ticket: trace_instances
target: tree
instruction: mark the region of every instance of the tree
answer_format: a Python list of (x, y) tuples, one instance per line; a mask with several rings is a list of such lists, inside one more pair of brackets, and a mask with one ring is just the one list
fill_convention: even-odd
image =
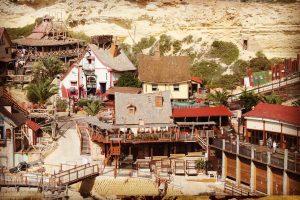
[(83, 107), (85, 112), (89, 113), (87, 114), (93, 116), (97, 115), (101, 108), (101, 106), (102, 106), (100, 101), (94, 101), (90, 102), (87, 102), (87, 105)]
[(226, 74), (227, 75), (222, 75), (214, 84), (213, 86), (218, 87), (229, 90), (233, 90), (234, 89), (239, 85), (240, 81), (239, 77), (238, 77), (234, 75), (230, 75)]
[(122, 74), (121, 75), (118, 81), (117, 86), (122, 87), (141, 87), (141, 83), (138, 79), (136, 74), (131, 72), (126, 72)]
[(216, 91), (215, 93), (211, 93), (208, 95), (208, 99), (214, 102), (215, 105), (222, 105), (226, 106), (227, 105), (227, 101), (229, 97), (229, 94), (225, 91), (219, 92), (221, 91)]
[(264, 71), (270, 70), (271, 68), (271, 62), (265, 57), (255, 57), (257, 58), (252, 58), (250, 61), (250, 67), (251, 67), (253, 72)]
[(53, 78), (58, 74), (63, 73), (66, 71), (66, 67), (62, 61), (54, 57), (51, 57), (44, 59), (34, 63), (33, 65), (33, 69), (34, 79), (37, 80), (43, 80), (49, 78)]
[(266, 96), (262, 96), (261, 99), (264, 103), (275, 104), (282, 104), (284, 101), (282, 97), (278, 95), (277, 95), (274, 93), (271, 94)]
[(252, 107), (257, 105), (260, 100), (259, 96), (251, 92), (249, 92), (246, 90), (244, 90), (240, 96), (239, 97), (239, 98), (244, 105), (245, 111), (247, 112), (253, 109), (252, 108)]
[(164, 34), (160, 36), (159, 43), (160, 55), (164, 56), (163, 55), (171, 50), (172, 43), (171, 38), (170, 36)]
[(247, 69), (249, 66), (249, 62), (247, 61), (241, 60), (237, 60), (233, 65), (232, 67), (233, 75), (238, 76), (236, 77), (242, 78), (247, 75)]
[(202, 61), (194, 64), (191, 68), (191, 72), (193, 76), (197, 76), (202, 78), (207, 84), (208, 86), (212, 86), (214, 82), (215, 82), (220, 78), (222, 73), (223, 73), (223, 70), (220, 65), (219, 65), (214, 62), (206, 61)]
[(26, 87), (27, 93), (27, 98), (30, 102), (39, 104), (39, 106), (44, 106), (48, 99), (52, 96), (58, 93), (58, 88), (53, 84), (52, 84), (50, 79), (44, 79), (46, 80), (42, 80), (36, 83), (31, 83)]
[(223, 62), (228, 65), (238, 59), (239, 55), (239, 50), (237, 46), (231, 42), (218, 41), (214, 41), (212, 44), (210, 52), (210, 55), (215, 58), (220, 58), (222, 62)]
[(151, 36), (148, 39), (147, 37), (141, 38), (141, 40), (139, 42), (132, 47), (132, 51), (134, 55), (139, 54), (137, 53), (142, 53), (142, 50), (145, 49), (146, 49), (152, 46), (156, 40), (155, 37)]

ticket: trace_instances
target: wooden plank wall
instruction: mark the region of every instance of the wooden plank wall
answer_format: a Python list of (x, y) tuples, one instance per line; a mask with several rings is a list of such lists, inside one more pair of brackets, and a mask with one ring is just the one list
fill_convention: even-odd
[(251, 161), (244, 158), (240, 158), (241, 168), (241, 182), (246, 184), (250, 185), (251, 168)]
[(282, 195), (283, 193), (283, 170), (273, 168), (272, 171), (272, 177), (273, 175), (272, 179), (273, 195)]
[(256, 170), (256, 190), (264, 193), (267, 193), (267, 166), (265, 165), (260, 164), (256, 163), (255, 162)]
[(289, 188), (288, 193), (289, 191), (289, 195), (300, 195), (300, 175), (296, 175), (294, 174), (288, 173), (288, 184)]
[(227, 176), (228, 176), (234, 179), (236, 178), (236, 159), (235, 155), (227, 154), (226, 153), (227, 161)]

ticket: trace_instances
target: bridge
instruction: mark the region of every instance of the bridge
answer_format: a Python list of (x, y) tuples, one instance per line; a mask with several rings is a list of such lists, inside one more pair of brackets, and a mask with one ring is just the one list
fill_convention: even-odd
[[(261, 85), (250, 88), (252, 89), (247, 89), (247, 92), (252, 92), (256, 94), (260, 94), (269, 93), (273, 91), (293, 85), (295, 85), (300, 82), (300, 73), (298, 73), (283, 79), (275, 80), (266, 84)], [(238, 93), (237, 93), (230, 96), (229, 101), (231, 102), (239, 99), (239, 95), (240, 96), (244, 93), (242, 92)]]
[(46, 176), (40, 173), (38, 174), (29, 174), (19, 175), (21, 174), (13, 175), (7, 175), (4, 173), (0, 174), (0, 187), (33, 187), (38, 188), (45, 191), (51, 190), (52, 191), (61, 190), (67, 186), (84, 180), (88, 178), (95, 177), (99, 175), (99, 168), (97, 164), (92, 165), (90, 164), (83, 164), (85, 165), (76, 166), (70, 169), (59, 172), (50, 176)]

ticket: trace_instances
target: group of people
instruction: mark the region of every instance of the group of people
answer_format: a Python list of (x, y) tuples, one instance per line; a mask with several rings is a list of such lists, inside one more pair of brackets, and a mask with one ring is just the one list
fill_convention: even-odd
[(270, 136), (267, 141), (267, 145), (269, 149), (270, 149), (274, 148), (273, 149), (274, 154), (276, 152), (277, 144), (275, 140), (272, 141), (272, 139)]

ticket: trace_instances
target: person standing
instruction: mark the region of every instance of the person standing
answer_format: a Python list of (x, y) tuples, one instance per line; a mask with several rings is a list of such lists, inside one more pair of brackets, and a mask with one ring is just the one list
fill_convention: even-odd
[(267, 141), (267, 145), (269, 149), (272, 149), (272, 138), (270, 136)]
[(273, 142), (273, 153), (277, 152), (276, 151), (277, 145), (275, 139)]

